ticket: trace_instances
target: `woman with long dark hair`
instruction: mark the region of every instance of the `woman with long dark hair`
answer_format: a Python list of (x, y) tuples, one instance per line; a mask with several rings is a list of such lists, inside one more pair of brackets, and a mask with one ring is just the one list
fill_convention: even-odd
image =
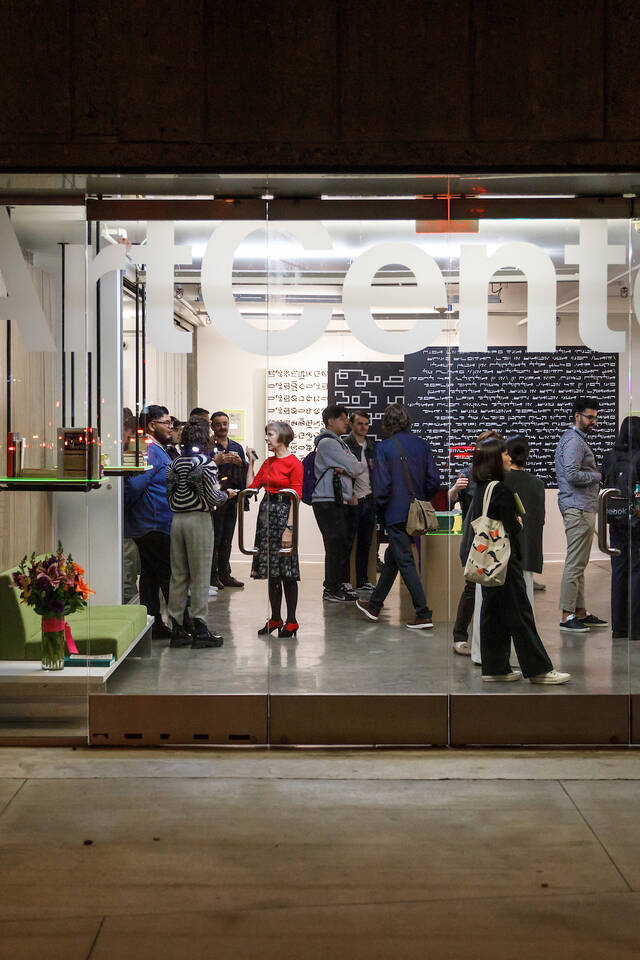
[[(299, 627), (296, 617), (298, 595), (299, 565), (297, 550), (288, 554), (281, 554), (280, 549), (291, 546), (293, 529), (292, 520), (292, 498), (280, 492), (285, 489), (293, 489), (301, 498), (302, 494), (303, 466), (299, 458), (289, 452), (289, 446), (295, 436), (289, 423), (274, 421), (267, 424), (265, 430), (268, 449), (271, 454), (263, 464), (251, 484), (252, 489), (265, 488), (265, 495), (260, 505), (257, 523), (255, 545), (258, 551), (253, 560), (251, 574), (252, 579), (267, 579), (269, 584), (269, 598), (272, 616), (258, 632), (258, 636), (267, 636), (277, 630), (279, 639), (295, 638)], [(281, 612), (283, 593), (286, 605), (286, 623), (283, 623)]]
[[(485, 492), (490, 481), (498, 481), (491, 493), (487, 513), (492, 520), (501, 521), (510, 540), (511, 550), (505, 583), (501, 586), (482, 587), (481, 636), (482, 681), (518, 681), (523, 675), (533, 683), (560, 684), (570, 680), (570, 674), (556, 671), (538, 634), (532, 609), (526, 591), (522, 570), (519, 537), (522, 519), (518, 517), (514, 495), (504, 481), (505, 471), (511, 464), (504, 439), (493, 437), (478, 443), (473, 455), (473, 478), (476, 488), (470, 512), (471, 521), (481, 515)], [(514, 644), (521, 671), (512, 669), (509, 663), (511, 637)]]
[(635, 496), (636, 484), (640, 484), (640, 416), (629, 416), (622, 423), (614, 448), (603, 455), (602, 474), (604, 485), (621, 489), (622, 497), (609, 500), (609, 518), (610, 545), (620, 551), (620, 555), (611, 557), (612, 572), (611, 587), (611, 614), (613, 638), (640, 640), (640, 498)]

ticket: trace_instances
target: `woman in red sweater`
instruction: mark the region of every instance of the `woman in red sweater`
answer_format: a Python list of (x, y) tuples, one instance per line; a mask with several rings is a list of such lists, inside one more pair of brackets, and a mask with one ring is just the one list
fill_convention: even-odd
[[(255, 545), (258, 551), (253, 560), (251, 574), (253, 579), (268, 579), (271, 610), (271, 619), (257, 633), (261, 636), (267, 636), (277, 629), (279, 638), (297, 637), (296, 609), (298, 596), (299, 564), (297, 550), (290, 554), (279, 554), (280, 549), (290, 547), (292, 543), (292, 499), (280, 493), (284, 488), (293, 489), (300, 498), (302, 494), (303, 468), (301, 461), (294, 455), (289, 453), (289, 445), (294, 437), (291, 426), (286, 422), (274, 421), (266, 425), (266, 436), (268, 451), (273, 454), (263, 464), (251, 484), (252, 489), (265, 488), (265, 497), (261, 500), (257, 523)], [(284, 625), (281, 616), (281, 610), (283, 591), (287, 608), (287, 619)]]

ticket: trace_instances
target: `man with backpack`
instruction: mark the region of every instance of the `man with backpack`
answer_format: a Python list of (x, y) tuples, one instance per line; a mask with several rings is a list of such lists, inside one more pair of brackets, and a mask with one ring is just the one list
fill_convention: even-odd
[(584, 572), (589, 559), (594, 533), (601, 474), (588, 441), (596, 426), (599, 403), (597, 399), (579, 395), (573, 405), (573, 422), (562, 435), (555, 452), (555, 466), (558, 485), (558, 501), (566, 532), (567, 550), (560, 592), (560, 607), (562, 611), (561, 630), (568, 633), (586, 633), (592, 628), (607, 627), (607, 622), (586, 611), (584, 590)]
[(357, 459), (341, 438), (347, 429), (348, 417), (346, 407), (334, 404), (324, 408), (322, 415), (325, 427), (314, 440), (314, 452), (306, 457), (304, 463), (306, 484), (303, 490), (303, 501), (308, 499), (309, 474), (312, 467), (314, 481), (311, 502), (316, 520), (322, 534), (325, 552), (325, 575), (323, 599), (329, 602), (354, 602), (357, 595), (349, 586), (350, 541), (348, 523), (349, 502), (353, 494), (353, 478), (368, 470), (366, 459)]

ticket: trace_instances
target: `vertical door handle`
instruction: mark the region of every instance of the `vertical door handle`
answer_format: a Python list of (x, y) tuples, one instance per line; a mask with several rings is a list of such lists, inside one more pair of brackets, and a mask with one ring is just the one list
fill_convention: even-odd
[(299, 533), (299, 498), (297, 492), (290, 488), (285, 488), (279, 491), (279, 494), (287, 496), (291, 499), (293, 508), (292, 524), (293, 528), (292, 543), (290, 547), (281, 547), (278, 554), (285, 555), (293, 554), (298, 549)]
[(609, 497), (613, 496), (622, 497), (621, 491), (616, 488), (606, 488), (600, 492), (598, 500), (598, 525), (597, 532), (599, 549), (604, 553), (610, 556), (619, 556), (621, 552), (619, 549), (609, 547), (608, 542), (607, 505)]
[(251, 556), (258, 554), (257, 548), (246, 548), (244, 542), (244, 503), (247, 498), (251, 496), (257, 496), (258, 491), (253, 488), (245, 488), (237, 494), (238, 524), (238, 546), (241, 553)]

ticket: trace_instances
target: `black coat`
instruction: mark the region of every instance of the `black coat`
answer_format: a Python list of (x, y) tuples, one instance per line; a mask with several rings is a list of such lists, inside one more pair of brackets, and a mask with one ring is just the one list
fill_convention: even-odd
[(531, 473), (523, 470), (510, 470), (505, 473), (505, 482), (509, 489), (518, 494), (526, 512), (523, 521), (523, 526), (519, 539), (522, 558), (522, 570), (541, 573), (543, 566), (543, 528), (545, 521), (545, 487), (541, 480)]

